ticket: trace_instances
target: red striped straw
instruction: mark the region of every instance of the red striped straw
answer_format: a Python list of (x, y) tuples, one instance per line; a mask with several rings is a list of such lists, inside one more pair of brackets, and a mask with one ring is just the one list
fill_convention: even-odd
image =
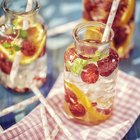
[(116, 13), (120, 2), (120, 0), (113, 0), (113, 4), (112, 4), (110, 13), (107, 21), (103, 36), (102, 41), (102, 42), (107, 41), (110, 33), (110, 30), (112, 26)]

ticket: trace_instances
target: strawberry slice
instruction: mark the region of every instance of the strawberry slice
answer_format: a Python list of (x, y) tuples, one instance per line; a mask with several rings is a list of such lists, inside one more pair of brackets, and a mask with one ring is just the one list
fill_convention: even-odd
[(91, 63), (89, 64), (87, 64), (83, 69), (81, 73), (81, 79), (85, 82), (89, 84), (94, 83), (98, 80), (99, 76), (99, 72), (97, 66), (95, 64)]
[(83, 105), (78, 103), (79, 104), (70, 104), (69, 108), (72, 114), (77, 117), (81, 117), (85, 115), (86, 111)]
[(10, 74), (11, 69), (12, 65), (12, 62), (9, 61), (5, 59), (3, 59), (0, 63), (0, 67), (3, 72), (7, 74)]
[(25, 56), (33, 56), (34, 55), (36, 51), (36, 47), (30, 42), (28, 40), (24, 40), (26, 41), (23, 41), (21, 51)]
[(66, 95), (65, 96), (65, 100), (67, 103), (76, 104), (77, 102), (77, 97), (72, 91), (65, 87), (65, 91)]
[(97, 62), (100, 75), (103, 76), (107, 77), (108, 76), (117, 68), (119, 60), (119, 57), (116, 51), (112, 49), (110, 49), (109, 56), (107, 58), (100, 60)]

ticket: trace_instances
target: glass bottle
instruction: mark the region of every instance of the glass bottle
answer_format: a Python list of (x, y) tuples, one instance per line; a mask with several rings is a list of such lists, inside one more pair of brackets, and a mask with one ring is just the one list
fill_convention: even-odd
[[(112, 43), (112, 47), (117, 50), (118, 54), (119, 54), (120, 58), (126, 58), (128, 57), (131, 50), (133, 49), (134, 45), (133, 37), (135, 24), (134, 21), (135, 4), (135, 0), (121, 0), (117, 12), (114, 23), (113, 22), (113, 27), (112, 27), (115, 33), (114, 39)], [(114, 0), (83, 0), (83, 19), (90, 21), (90, 20), (95, 21), (106, 23), (108, 18), (109, 13), (111, 8), (112, 2)]]
[[(47, 62), (46, 41), (46, 30), (43, 23), (40, 19), (38, 13), (39, 7), (39, 3), (35, 0), (33, 0), (33, 5), (31, 10), (27, 11), (25, 11), (26, 3), (28, 1), (17, 0), (19, 1), (7, 0), (3, 0), (2, 4), (2, 8), (5, 14), (5, 23), (0, 26), (0, 80), (1, 84), (5, 86), (6, 88), (11, 89), (19, 93), (24, 92), (29, 90), (29, 85), (33, 82), (39, 87), (43, 85), (43, 84), (46, 80), (47, 70)], [(10, 75), (13, 62), (15, 58), (16, 53), (20, 51), (21, 53), (21, 57), (18, 72), (13, 83), (10, 79)]]
[(105, 42), (101, 42), (105, 26), (106, 25), (102, 23), (89, 21), (89, 22), (82, 23), (76, 26), (73, 31), (74, 45), (67, 48), (64, 54), (64, 80), (65, 96), (65, 100), (64, 105), (65, 111), (68, 117), (69, 118), (78, 122), (86, 124), (98, 124), (104, 121), (110, 117), (112, 113), (114, 97), (115, 97), (115, 87), (118, 69), (119, 57), (116, 51), (110, 48), (110, 45), (113, 39), (114, 35), (113, 29), (111, 30), (109, 39)]

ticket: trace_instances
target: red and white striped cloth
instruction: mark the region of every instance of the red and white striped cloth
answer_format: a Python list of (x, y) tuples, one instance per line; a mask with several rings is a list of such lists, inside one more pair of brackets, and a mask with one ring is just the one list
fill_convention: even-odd
[[(73, 135), (75, 139), (73, 140), (121, 140), (131, 127), (134, 123), (138, 116), (139, 116), (140, 112), (139, 107), (140, 109), (140, 80), (126, 74), (120, 71), (119, 70), (119, 75), (117, 83), (117, 96), (116, 98), (114, 111), (112, 117), (108, 120), (98, 125), (92, 126), (87, 126), (79, 124), (73, 123), (75, 122), (70, 121), (64, 116), (63, 111), (63, 96), (64, 92), (63, 83), (63, 74), (60, 75), (56, 83), (52, 89), (49, 94), (48, 101), (49, 103), (56, 113), (61, 119), (64, 124), (69, 130)], [(44, 136), (42, 123), (40, 113), (40, 106), (38, 106), (27, 116), (18, 123), (6, 130), (1, 134), (0, 135), (0, 140), (45, 140)], [(48, 117), (49, 129), (51, 133), (56, 125), (56, 124), (54, 120), (49, 114), (46, 110), (47, 119)], [(62, 130), (60, 129), (56, 137), (55, 136), (55, 140), (66, 140), (68, 139), (64, 134)]]

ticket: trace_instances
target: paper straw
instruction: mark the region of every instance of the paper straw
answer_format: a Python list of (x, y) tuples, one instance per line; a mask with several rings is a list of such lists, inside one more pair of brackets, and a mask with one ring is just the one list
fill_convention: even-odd
[(0, 135), (3, 131), (3, 129), (1, 125), (0, 126)]
[[(20, 51), (16, 53), (15, 56), (12, 66), (10, 74), (10, 79), (13, 84), (14, 82), (14, 80), (18, 72), (20, 62), (22, 55), (21, 51)], [(32, 9), (32, 5), (33, 1), (32, 0), (28, 0), (27, 2), (26, 11), (27, 12), (31, 10)], [(26, 16), (23, 21), (23, 25), (22, 29), (24, 30), (28, 29), (29, 24), (27, 18), (26, 20)]]
[(110, 33), (110, 30), (112, 26), (116, 13), (120, 2), (120, 0), (113, 0), (113, 4), (112, 4), (110, 13), (106, 24), (105, 30), (103, 35), (102, 42), (107, 41)]
[(35, 97), (32, 97), (26, 100), (14, 105), (9, 107), (5, 109), (0, 112), (0, 117), (1, 117), (10, 113), (18, 109), (20, 109), (26, 107), (26, 106), (35, 102), (39, 100), (38, 97), (34, 96)]
[(14, 80), (17, 74), (19, 67), (19, 65), (21, 57), (21, 51), (20, 51), (16, 53), (13, 64), (12, 65), (11, 71), (10, 74), (10, 79), (13, 84), (14, 82)]
[(40, 102), (44, 105), (52, 117), (53, 119), (54, 117), (54, 119), (58, 125), (63, 131), (65, 135), (66, 135), (69, 140), (74, 140), (74, 139), (72, 135), (68, 129), (64, 126), (61, 120), (56, 114), (52, 108), (47, 102), (47, 101), (42, 94), (38, 88), (33, 84), (31, 85), (31, 89), (35, 95), (39, 98)]
[[(32, 9), (33, 1), (34, 0), (29, 0), (27, 1), (26, 12), (27, 12), (31, 10)], [(23, 30), (24, 30), (28, 29), (29, 23), (28, 25), (28, 21), (25, 16), (25, 19), (23, 21)]]
[(40, 110), (41, 113), (41, 116), (43, 127), (45, 138), (45, 140), (51, 140), (50, 135), (48, 123), (46, 113), (45, 108), (42, 104)]
[(57, 124), (51, 134), (51, 140), (54, 140), (57, 135), (59, 131), (59, 128)]

